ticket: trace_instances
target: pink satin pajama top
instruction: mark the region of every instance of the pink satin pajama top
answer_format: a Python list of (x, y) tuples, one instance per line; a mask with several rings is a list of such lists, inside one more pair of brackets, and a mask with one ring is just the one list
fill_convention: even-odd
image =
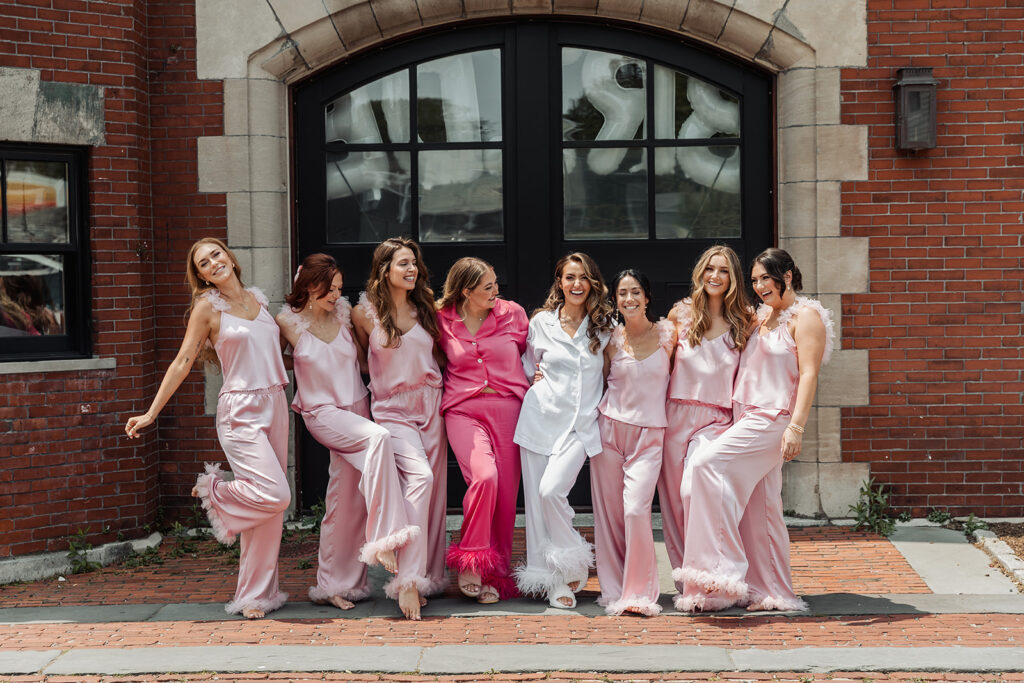
[(309, 412), (319, 407), (328, 405), (343, 408), (353, 405), (365, 397), (368, 392), (362, 381), (358, 361), (358, 351), (352, 337), (349, 321), (350, 303), (342, 296), (336, 305), (336, 314), (340, 323), (339, 331), (333, 340), (326, 342), (317, 337), (308, 330), (308, 323), (286, 305), (282, 311), (300, 332), (300, 337), (292, 353), (296, 380), (295, 395), (291, 405), (296, 412)]
[(628, 424), (641, 427), (663, 428), (667, 426), (667, 419), (665, 398), (669, 383), (672, 324), (666, 321), (658, 322), (662, 345), (645, 359), (637, 360), (623, 349), (623, 327), (616, 327), (611, 342), (617, 347), (611, 361), (606, 390), (598, 409), (603, 416)]
[(220, 394), (231, 392), (249, 392), (264, 389), (287, 386), (288, 380), (280, 350), (280, 331), (276, 322), (267, 310), (268, 302), (264, 294), (256, 287), (246, 290), (253, 294), (259, 303), (259, 311), (255, 319), (249, 320), (229, 314), (231, 305), (214, 289), (202, 294), (221, 315), (220, 330), (214, 348), (220, 361), (223, 378)]
[(433, 353), (434, 340), (420, 323), (401, 336), (398, 347), (385, 347), (386, 335), (380, 324), (376, 310), (364, 292), (360, 294), (359, 304), (374, 325), (373, 333), (369, 335), (368, 363), (370, 379), (370, 388), (375, 400), (383, 400), (396, 393), (413, 390), (425, 385), (435, 387), (442, 387), (442, 374)]
[[(816, 311), (826, 326), (826, 345), (822, 365), (829, 360), (833, 343), (833, 326), (830, 312), (815, 300), (798, 297), (795, 303), (778, 315), (778, 326), (761, 335), (761, 327), (750, 338), (741, 359), (733, 399), (737, 403), (774, 411), (792, 413), (795, 405), (799, 375), (799, 371), (796, 342), (790, 332), (788, 323), (793, 315), (806, 308)], [(765, 304), (758, 308), (758, 318), (764, 321), (771, 312)]]
[(687, 300), (676, 304), (677, 315), (680, 325), (668, 395), (671, 400), (699, 403), (732, 409), (734, 381), (740, 362), (740, 351), (735, 345), (731, 334), (727, 332), (713, 339), (704, 338), (699, 346), (691, 347), (687, 338), (690, 327), (690, 306)]

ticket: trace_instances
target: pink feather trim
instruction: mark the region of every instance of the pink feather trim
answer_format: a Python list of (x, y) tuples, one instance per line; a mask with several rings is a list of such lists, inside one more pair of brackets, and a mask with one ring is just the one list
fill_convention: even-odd
[(400, 571), (399, 575), (394, 577), (384, 585), (384, 592), (390, 598), (397, 600), (400, 592), (410, 587), (415, 587), (421, 596), (427, 595), (432, 585), (431, 581), (428, 577), (413, 575), (403, 575)]
[(401, 548), (420, 535), (420, 526), (409, 525), (379, 540), (364, 543), (359, 554), (359, 560), (365, 564), (372, 566), (378, 563), (377, 556), (380, 552), (384, 552)]
[(497, 575), (505, 573), (505, 564), (501, 555), (494, 548), (487, 548), (479, 550), (465, 550), (454, 543), (449, 546), (446, 556), (446, 563), (449, 568), (460, 573), (468, 572), (477, 574), (482, 577), (486, 575)]
[(220, 542), (225, 545), (231, 545), (235, 542), (236, 534), (229, 531), (221, 516), (212, 503), (212, 493), (216, 481), (223, 481), (219, 463), (205, 463), (205, 473), (198, 476), (195, 486), (202, 506), (206, 513), (215, 537)]
[(702, 593), (697, 595), (687, 596), (680, 594), (675, 596), (673, 601), (676, 609), (681, 612), (708, 612), (724, 610), (737, 604), (737, 600), (733, 598), (709, 596)]
[(606, 614), (610, 616), (618, 616), (623, 614), (628, 608), (636, 608), (643, 616), (656, 616), (662, 612), (662, 608), (658, 603), (645, 598), (635, 596), (630, 598), (625, 598), (609, 602), (603, 600), (603, 596), (597, 602), (604, 606)]
[(238, 614), (249, 609), (258, 609), (266, 613), (277, 610), (287, 602), (288, 594), (279, 591), (272, 599), (263, 599), (251, 600), (244, 603), (234, 600), (225, 605), (225, 611), (230, 614)]
[(324, 588), (318, 585), (309, 588), (308, 595), (311, 601), (318, 604), (328, 603), (331, 597), (338, 596), (350, 601), (355, 602), (369, 597), (371, 593), (370, 587), (365, 587), (357, 589), (336, 588)]
[(680, 567), (672, 570), (672, 577), (674, 581), (694, 586), (705, 592), (717, 592), (740, 598), (747, 595), (748, 589), (747, 584), (737, 576), (731, 577), (691, 568)]

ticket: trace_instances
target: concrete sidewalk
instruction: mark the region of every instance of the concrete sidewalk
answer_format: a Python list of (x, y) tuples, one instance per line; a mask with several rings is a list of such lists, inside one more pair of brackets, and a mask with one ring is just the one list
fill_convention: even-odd
[[(684, 615), (673, 610), (668, 592), (661, 599), (666, 611), (657, 618), (609, 617), (587, 596), (574, 611), (556, 610), (537, 600), (511, 600), (487, 607), (452, 596), (431, 599), (420, 623), (402, 620), (395, 604), (378, 593), (349, 612), (293, 601), (263, 621), (249, 622), (225, 614), (221, 602), (150, 602), (139, 604), (28, 605), (27, 592), (1, 591), (0, 608), (0, 674), (63, 676), (221, 672), (370, 672), (429, 676), (561, 671), (621, 673), (696, 672), (995, 672), (1024, 671), (1024, 598), (1010, 581), (991, 566), (991, 559), (957, 532), (934, 527), (902, 527), (888, 541), (838, 529), (827, 531), (834, 545), (819, 549), (821, 557), (805, 559), (806, 549), (794, 554), (794, 577), (798, 585), (838, 586), (846, 566), (865, 572), (863, 561), (868, 552), (875, 566), (886, 543), (894, 550), (885, 571), (894, 585), (916, 587), (913, 593), (827, 592), (805, 595), (811, 609), (800, 613), (750, 613), (737, 609), (706, 615)], [(40, 581), (39, 591), (56, 590)]]

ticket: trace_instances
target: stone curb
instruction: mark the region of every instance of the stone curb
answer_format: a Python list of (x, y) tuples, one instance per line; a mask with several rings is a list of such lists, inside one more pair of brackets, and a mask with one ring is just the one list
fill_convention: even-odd
[(979, 530), (974, 533), (983, 550), (987, 553), (1005, 570), (1019, 582), (1024, 582), (1024, 562), (1017, 556), (1009, 545), (998, 538), (994, 532), (987, 530)]
[[(0, 560), (0, 585), (22, 581), (32, 581), (70, 573), (71, 565), (67, 551), (62, 551), (11, 557)], [(105, 566), (124, 559), (134, 552), (141, 552), (159, 545), (163, 538), (160, 533), (155, 532), (144, 538), (128, 541), (120, 541), (105, 544), (87, 551), (85, 556), (89, 561)]]

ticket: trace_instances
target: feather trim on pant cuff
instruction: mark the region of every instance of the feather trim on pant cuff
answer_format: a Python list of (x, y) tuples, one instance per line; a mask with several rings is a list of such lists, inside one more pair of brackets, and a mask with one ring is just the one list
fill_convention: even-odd
[(446, 563), (448, 567), (459, 573), (470, 572), (481, 576), (504, 573), (505, 564), (502, 557), (495, 549), (490, 547), (478, 550), (470, 550), (462, 549), (458, 544), (454, 543), (449, 546), (446, 556)]
[(400, 592), (410, 587), (415, 587), (420, 596), (425, 596), (432, 583), (426, 576), (404, 575), (399, 574), (393, 578), (384, 585), (384, 589), (385, 593), (389, 598), (397, 600)]
[(224, 481), (219, 463), (205, 463), (205, 473), (198, 475), (195, 487), (202, 507), (206, 513), (215, 538), (224, 545), (232, 545), (236, 539), (236, 535), (228, 530), (219, 512), (214, 507), (212, 503), (212, 491), (215, 480)]
[(336, 588), (338, 589), (323, 588), (318, 585), (309, 587), (308, 595), (311, 601), (318, 604), (323, 604), (328, 603), (331, 597), (338, 596), (353, 602), (365, 599), (370, 596), (371, 592), (370, 588), (366, 586), (356, 589)]
[(250, 609), (258, 609), (268, 613), (278, 609), (285, 604), (288, 598), (288, 594), (280, 591), (272, 598), (251, 600), (244, 602), (234, 600), (225, 605), (225, 611), (230, 614), (238, 614)]
[(556, 584), (562, 584), (560, 577), (554, 572), (547, 568), (531, 567), (527, 565), (519, 565), (513, 570), (514, 580), (519, 592), (524, 596), (545, 597)]
[(750, 594), (747, 604), (748, 611), (804, 611), (808, 610), (808, 604), (798, 597), (793, 598), (770, 596), (765, 596), (754, 594)]
[(718, 592), (739, 598), (745, 596), (748, 591), (747, 583), (737, 576), (731, 577), (703, 570), (686, 567), (679, 567), (672, 570), (672, 577), (674, 581), (695, 586), (705, 592)]
[(630, 608), (636, 608), (643, 616), (656, 616), (662, 612), (662, 608), (658, 603), (642, 597), (635, 596), (630, 598), (626, 598), (604, 603), (599, 599), (599, 604), (603, 604), (606, 614), (613, 616), (619, 616), (625, 612)]
[(578, 581), (585, 583), (589, 574), (589, 569), (594, 566), (594, 560), (593, 545), (577, 535), (578, 542), (574, 545), (569, 547), (556, 547), (549, 544), (543, 550), (543, 557), (548, 567), (556, 573), (567, 583)]
[(377, 555), (382, 552), (401, 548), (420, 535), (420, 527), (413, 525), (409, 525), (389, 535), (375, 541), (365, 543), (360, 550), (359, 557), (360, 561), (370, 566), (378, 564)]
[(678, 594), (673, 598), (674, 606), (678, 611), (691, 613), (720, 611), (731, 607), (738, 603), (735, 598), (711, 596), (702, 593), (696, 595), (686, 596)]

